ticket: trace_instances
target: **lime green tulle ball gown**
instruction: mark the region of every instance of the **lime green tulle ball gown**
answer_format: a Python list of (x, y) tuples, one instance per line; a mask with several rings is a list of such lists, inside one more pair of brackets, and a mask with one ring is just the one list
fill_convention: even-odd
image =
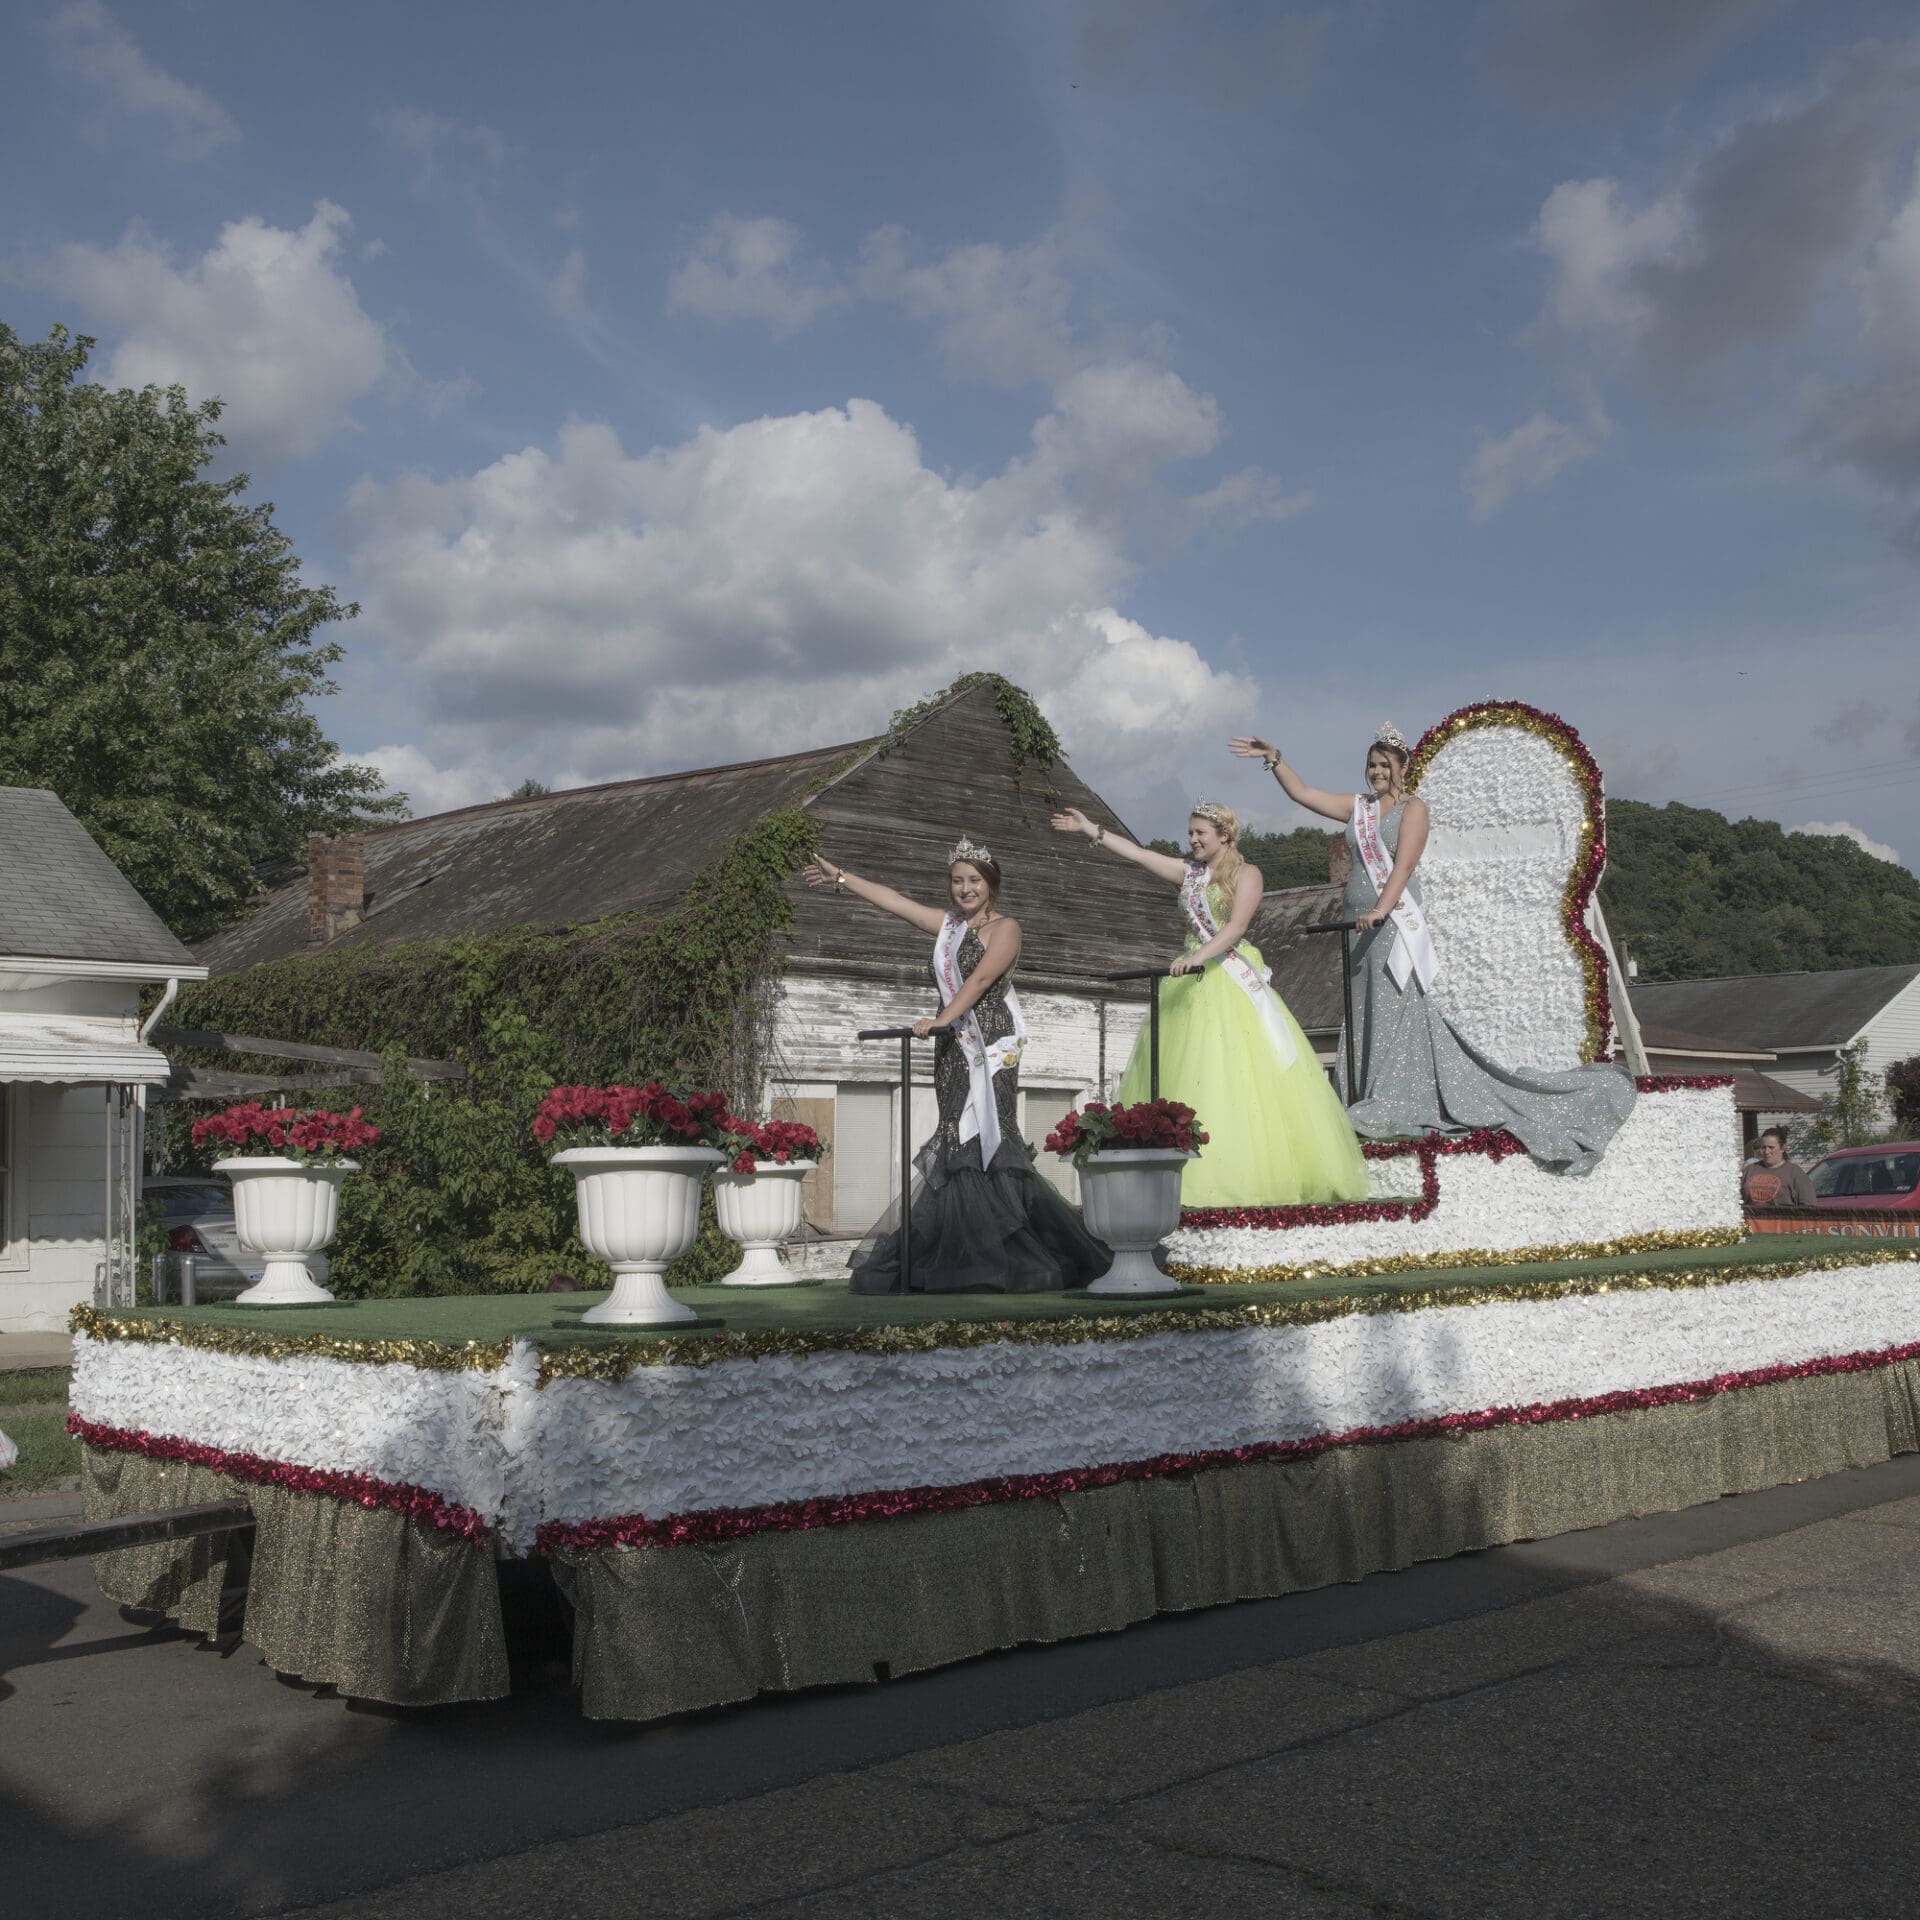
[[(1181, 1205), (1192, 1208), (1346, 1202), (1366, 1197), (1367, 1166), (1346, 1114), (1307, 1038), (1270, 983), (1259, 950), (1243, 939), (1230, 957), (1161, 983), (1160, 1092), (1193, 1107), (1209, 1138), (1198, 1159), (1186, 1165)], [(1210, 938), (1230, 906), (1195, 868), (1180, 893), (1189, 924), (1188, 952)], [(1115, 1099), (1123, 1104), (1150, 1098), (1149, 1035), (1143, 1024)]]

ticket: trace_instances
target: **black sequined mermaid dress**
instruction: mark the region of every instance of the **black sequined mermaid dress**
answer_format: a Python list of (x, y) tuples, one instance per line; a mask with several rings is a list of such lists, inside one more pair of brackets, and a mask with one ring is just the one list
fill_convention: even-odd
[[(1019, 1018), (1009, 975), (1003, 974), (975, 1002), (978, 1041), (994, 1051), (995, 1071), (977, 1076), (959, 1032), (937, 1033), (933, 1076), (939, 1120), (916, 1158), (911, 1210), (911, 1291), (916, 1293), (1053, 1291), (1084, 1287), (1111, 1265), (1111, 1251), (1088, 1232), (1077, 1212), (1038, 1174), (1017, 1122)], [(902, 1292), (898, 1201), (862, 1240), (850, 1263), (850, 1290), (864, 1295)], [(970, 1098), (977, 1098), (976, 1079), (989, 1082), (999, 1138), (988, 1163), (982, 1160), (982, 1132), (961, 1138)], [(985, 956), (979, 934), (969, 927), (953, 952), (961, 979), (969, 977)]]

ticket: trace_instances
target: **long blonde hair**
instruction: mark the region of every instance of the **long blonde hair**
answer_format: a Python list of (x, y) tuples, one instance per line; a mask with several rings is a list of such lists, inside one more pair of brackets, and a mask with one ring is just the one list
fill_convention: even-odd
[(1204, 801), (1190, 811), (1190, 818), (1202, 818), (1217, 831), (1226, 843), (1210, 873), (1210, 884), (1218, 885), (1229, 902), (1233, 899), (1238, 875), (1246, 863), (1238, 847), (1240, 824), (1236, 813), (1221, 802)]

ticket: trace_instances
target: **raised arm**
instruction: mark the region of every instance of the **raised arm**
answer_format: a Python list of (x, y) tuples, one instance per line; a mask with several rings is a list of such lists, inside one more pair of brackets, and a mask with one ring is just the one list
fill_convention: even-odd
[(991, 922), (981, 934), (983, 957), (965, 982), (936, 1018), (915, 1022), (915, 1032), (921, 1035), (946, 1029), (958, 1024), (992, 984), (1014, 964), (1020, 951), (1021, 935), (1017, 921), (1004, 917)]
[(1139, 865), (1158, 876), (1177, 884), (1184, 879), (1188, 862), (1182, 859), (1142, 847), (1093, 823), (1078, 808), (1065, 808), (1053, 814), (1050, 822), (1056, 831), (1082, 834), (1090, 838), (1095, 844)]
[(1192, 953), (1183, 955), (1172, 963), (1171, 971), (1176, 974), (1198, 970), (1208, 962), (1230, 951), (1246, 933), (1261, 902), (1265, 883), (1258, 868), (1244, 864), (1237, 875), (1231, 911), (1226, 922), (1214, 937)]
[(1356, 926), (1365, 929), (1377, 928), (1399, 902), (1424, 850), (1430, 827), (1430, 814), (1426, 803), (1417, 797), (1410, 797), (1405, 801), (1400, 826), (1396, 858), (1386, 884), (1375, 907), (1356, 917)]
[(895, 890), (856, 876), (822, 856), (817, 856), (802, 869), (802, 876), (811, 887), (829, 887), (850, 894), (908, 922), (926, 933), (938, 933), (947, 918), (943, 911), (917, 902)]
[(1309, 786), (1285, 761), (1278, 748), (1263, 738), (1242, 736), (1230, 740), (1230, 751), (1238, 757), (1261, 760), (1292, 801), (1310, 811), (1344, 822), (1351, 817), (1355, 795), (1351, 792), (1342, 794)]

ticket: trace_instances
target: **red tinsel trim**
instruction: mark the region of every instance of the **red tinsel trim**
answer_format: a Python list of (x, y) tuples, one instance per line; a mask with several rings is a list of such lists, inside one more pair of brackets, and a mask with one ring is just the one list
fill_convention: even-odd
[(792, 1532), (878, 1519), (909, 1517), (1030, 1500), (1240, 1464), (1303, 1458), (1338, 1449), (1518, 1425), (1539, 1425), (1698, 1401), (1731, 1391), (1826, 1375), (1870, 1371), (1920, 1357), (1920, 1341), (1882, 1350), (1772, 1366), (1662, 1387), (1618, 1391), (1594, 1397), (1487, 1410), (1231, 1449), (1164, 1455), (1136, 1461), (1049, 1473), (988, 1478), (954, 1486), (913, 1488), (779, 1503), (762, 1507), (701, 1510), (651, 1520), (642, 1515), (541, 1525), (536, 1536), (542, 1552), (719, 1544), (766, 1532)]
[(97, 1424), (70, 1413), (66, 1430), (89, 1446), (203, 1467), (244, 1481), (322, 1495), (366, 1508), (392, 1510), (439, 1530), (456, 1533), (479, 1547), (485, 1544), (490, 1528), (480, 1514), (429, 1490), (404, 1483), (390, 1483), (368, 1475), (311, 1468), (217, 1448), (173, 1437)]
[(1635, 1084), (1640, 1093), (1656, 1093), (1683, 1090), (1713, 1090), (1734, 1086), (1735, 1080), (1733, 1075), (1645, 1075), (1636, 1077)]
[(1587, 801), (1587, 852), (1563, 895), (1563, 928), (1580, 958), (1589, 984), (1589, 1041), (1594, 1062), (1606, 1062), (1611, 1021), (1609, 972), (1603, 951), (1586, 924), (1587, 907), (1605, 867), (1604, 798), (1601, 772), (1575, 729), (1559, 716), (1518, 701), (1485, 701), (1462, 706), (1427, 731), (1415, 745), (1410, 756), (1406, 779), (1409, 793), (1415, 789), (1431, 755), (1449, 734), (1491, 725), (1511, 724), (1517, 716), (1535, 724), (1532, 729), (1553, 735), (1584, 789)]
[(1526, 1151), (1520, 1140), (1505, 1130), (1481, 1128), (1456, 1136), (1428, 1135), (1416, 1140), (1361, 1143), (1361, 1152), (1367, 1159), (1382, 1160), (1417, 1157), (1421, 1165), (1421, 1197), (1417, 1200), (1388, 1200), (1264, 1207), (1199, 1208), (1181, 1211), (1181, 1227), (1239, 1227), (1281, 1230), (1306, 1226), (1377, 1221), (1418, 1221), (1430, 1216), (1440, 1201), (1440, 1187), (1436, 1161), (1440, 1155), (1475, 1154), (1497, 1161)]

